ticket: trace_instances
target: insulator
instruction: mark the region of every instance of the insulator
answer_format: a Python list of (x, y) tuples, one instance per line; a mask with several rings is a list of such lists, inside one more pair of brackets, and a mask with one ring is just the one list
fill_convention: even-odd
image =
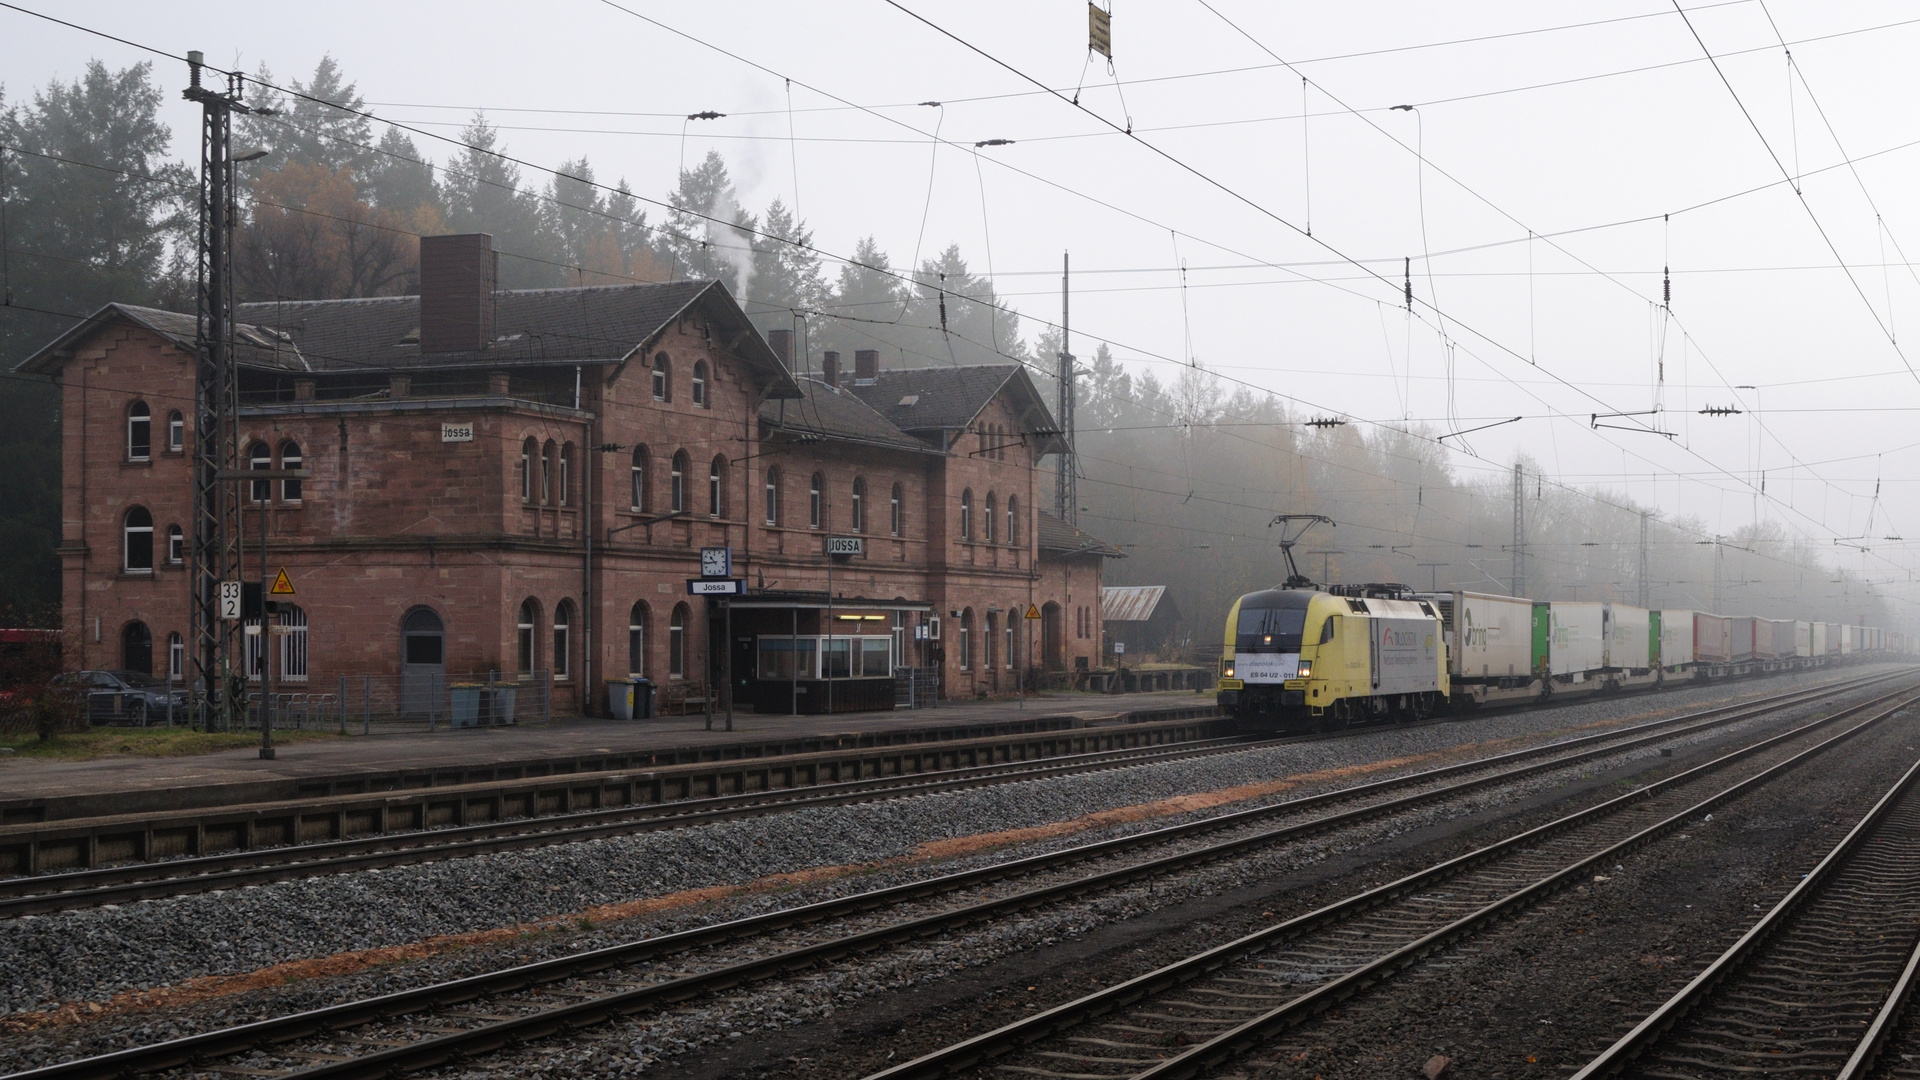
[(1663, 302), (1670, 307), (1671, 301), (1671, 288), (1670, 267), (1663, 267)]
[(1411, 284), (1410, 267), (1410, 256), (1405, 258), (1405, 302), (1407, 310), (1410, 311), (1413, 305), (1413, 293)]

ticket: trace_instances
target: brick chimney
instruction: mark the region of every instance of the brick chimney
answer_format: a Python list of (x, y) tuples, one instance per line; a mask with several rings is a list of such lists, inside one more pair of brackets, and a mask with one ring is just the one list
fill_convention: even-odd
[(294, 395), (296, 400), (306, 401), (315, 399), (316, 393), (316, 380), (310, 379), (294, 379)]
[(863, 349), (855, 351), (854, 385), (870, 385), (877, 382), (878, 368), (878, 349)]
[(484, 350), (494, 339), (495, 292), (498, 280), (498, 258), (488, 233), (422, 237), (420, 244), (420, 350), (425, 354)]
[(793, 331), (786, 329), (776, 329), (768, 332), (767, 341), (771, 349), (782, 364), (790, 371), (792, 366), (791, 361)]
[(827, 385), (837, 387), (840, 369), (839, 359), (840, 355), (837, 351), (828, 350), (823, 353), (823, 380)]

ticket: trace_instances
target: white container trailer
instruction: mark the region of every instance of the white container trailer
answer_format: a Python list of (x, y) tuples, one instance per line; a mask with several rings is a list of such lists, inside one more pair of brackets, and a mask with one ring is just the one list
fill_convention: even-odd
[(1822, 657), (1828, 654), (1829, 648), (1829, 624), (1822, 622), (1812, 622), (1810, 626), (1811, 655), (1815, 657)]
[(1550, 603), (1549, 663), (1554, 676), (1575, 676), (1574, 681), (1582, 681), (1587, 673), (1599, 671), (1606, 666), (1606, 605), (1600, 602), (1556, 602)]
[(1737, 653), (1743, 648), (1750, 656), (1750, 625), (1748, 629), (1749, 641), (1741, 647), (1735, 638), (1735, 620), (1731, 617), (1696, 611), (1694, 617), (1695, 643), (1694, 648), (1696, 661), (1700, 663), (1729, 663), (1737, 658)]
[(1840, 628), (1840, 654), (1844, 656), (1852, 655), (1860, 651), (1858, 628), (1850, 624), (1842, 624)]
[(1449, 668), (1455, 682), (1485, 682), (1530, 678), (1532, 673), (1532, 615), (1534, 604), (1530, 599), (1457, 590), (1433, 595), (1445, 621), (1449, 650)]
[(1815, 655), (1812, 645), (1812, 631), (1813, 623), (1806, 621), (1796, 621), (1794, 625), (1794, 640), (1795, 644), (1794, 655), (1798, 658), (1807, 658)]
[(1676, 671), (1693, 664), (1695, 660), (1694, 647), (1694, 612), (1687, 609), (1662, 609), (1660, 613), (1660, 665), (1668, 671)]
[(1754, 618), (1752, 648), (1755, 659), (1778, 660), (1790, 658), (1796, 655), (1795, 621), (1782, 620)]
[(1649, 642), (1650, 620), (1648, 609), (1625, 604), (1608, 604), (1605, 623), (1607, 636), (1605, 666), (1614, 669), (1633, 671), (1646, 671), (1653, 666)]

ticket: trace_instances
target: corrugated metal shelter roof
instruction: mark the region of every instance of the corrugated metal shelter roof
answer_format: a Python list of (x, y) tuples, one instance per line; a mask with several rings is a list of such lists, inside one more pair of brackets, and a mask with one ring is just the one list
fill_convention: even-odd
[(1145, 622), (1151, 619), (1166, 590), (1166, 585), (1148, 586), (1115, 586), (1103, 587), (1101, 591), (1101, 609), (1103, 621)]

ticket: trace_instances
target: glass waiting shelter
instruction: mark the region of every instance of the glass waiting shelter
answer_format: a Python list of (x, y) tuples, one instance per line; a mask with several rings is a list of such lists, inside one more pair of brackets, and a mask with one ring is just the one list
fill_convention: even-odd
[(757, 713), (807, 714), (892, 709), (897, 680), (903, 673), (928, 662), (913, 630), (930, 612), (930, 604), (902, 599), (880, 600), (799, 593), (773, 594), (753, 594), (732, 603), (733, 657), (736, 701), (750, 701)]

